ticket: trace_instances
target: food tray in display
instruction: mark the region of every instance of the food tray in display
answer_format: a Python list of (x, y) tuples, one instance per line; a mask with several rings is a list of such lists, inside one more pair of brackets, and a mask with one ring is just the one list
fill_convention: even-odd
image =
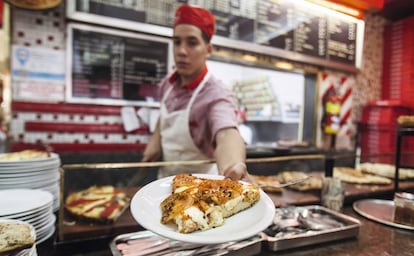
[(139, 231), (120, 235), (114, 238), (110, 243), (110, 248), (112, 255), (117, 256), (129, 255), (144, 256), (149, 255), (154, 256), (167, 254), (171, 256), (176, 255), (244, 255), (242, 256), (258, 255), (261, 251), (262, 234), (259, 234), (243, 240), (216, 244), (198, 244), (172, 240), (158, 235), (150, 231)]
[(278, 251), (327, 242), (350, 238), (358, 236), (359, 230), (361, 223), (356, 219), (338, 212), (329, 209), (318, 205), (296, 207), (292, 206), (276, 208), (276, 212), (273, 224), (263, 231), (264, 245), (269, 251)]
[(361, 215), (369, 219), (386, 225), (409, 230), (414, 230), (414, 226), (411, 226), (397, 223), (393, 221), (394, 202), (390, 200), (372, 199), (363, 199), (353, 203), (353, 209)]

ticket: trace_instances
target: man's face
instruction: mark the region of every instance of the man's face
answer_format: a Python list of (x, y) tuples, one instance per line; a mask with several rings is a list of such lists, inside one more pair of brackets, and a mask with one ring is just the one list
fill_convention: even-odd
[(202, 33), (200, 29), (192, 25), (180, 24), (175, 27), (173, 35), (173, 44), (174, 42), (173, 50), (176, 69), (181, 78), (184, 83), (187, 83), (193, 80), (203, 69), (207, 58), (211, 52), (212, 48), (211, 44), (205, 42), (202, 37)]

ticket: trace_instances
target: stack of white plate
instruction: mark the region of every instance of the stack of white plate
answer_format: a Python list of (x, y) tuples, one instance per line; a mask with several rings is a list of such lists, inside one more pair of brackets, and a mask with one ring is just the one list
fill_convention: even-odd
[(0, 190), (21, 188), (40, 189), (51, 192), (54, 198), (53, 203), (53, 208), (56, 212), (59, 208), (59, 191), (60, 172), (59, 170), (61, 163), (59, 155), (55, 153), (51, 153), (50, 157), (44, 158), (26, 160), (8, 161), (0, 161)]
[(36, 234), (36, 243), (39, 244), (52, 236), (55, 231), (55, 225), (56, 217), (53, 212), (53, 197), (51, 193), (47, 191), (36, 189), (8, 189), (6, 190), (0, 190), (0, 219), (11, 219), (23, 221), (29, 223), (34, 227)]
[[(36, 243), (34, 243), (32, 247), (25, 249), (17, 251), (16, 253), (15, 249), (12, 254), (7, 254), (7, 253), (4, 255), (23, 256), (35, 256), (39, 255), (37, 253)], [(0, 223), (4, 223), (21, 224), (28, 225), (30, 228), (31, 232), (31, 236), (34, 241), (36, 241), (36, 235), (35, 228), (30, 223), (22, 221), (10, 219), (0, 219)]]

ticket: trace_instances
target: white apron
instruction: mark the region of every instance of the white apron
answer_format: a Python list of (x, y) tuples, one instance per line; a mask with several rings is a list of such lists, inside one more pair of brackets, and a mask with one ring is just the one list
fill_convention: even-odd
[[(160, 124), (161, 140), (163, 159), (165, 161), (181, 161), (204, 160), (210, 160), (203, 152), (202, 153), (194, 143), (189, 129), (190, 113), (191, 108), (195, 99), (210, 77), (208, 72), (194, 92), (186, 108), (182, 110), (174, 111), (169, 114), (165, 104), (165, 102), (173, 87), (168, 88), (162, 100), (160, 110)], [(161, 167), (158, 172), (158, 178), (160, 178), (175, 175), (179, 173), (199, 173), (218, 174), (218, 170), (216, 164), (205, 164), (201, 165), (174, 165)]]

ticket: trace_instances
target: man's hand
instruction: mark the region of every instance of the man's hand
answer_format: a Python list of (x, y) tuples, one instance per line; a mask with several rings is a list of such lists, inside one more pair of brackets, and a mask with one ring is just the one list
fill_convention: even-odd
[(242, 162), (240, 162), (230, 166), (226, 169), (224, 170), (223, 174), (225, 177), (230, 179), (233, 180), (249, 179), (249, 177), (247, 169), (246, 164)]
[(142, 162), (152, 162), (157, 161), (161, 159), (161, 150), (156, 147), (151, 147), (149, 143), (143, 154)]
[(245, 158), (246, 154), (244, 142), (236, 128), (229, 128), (218, 131), (215, 138), (216, 142), (215, 156), (218, 168), (220, 174), (230, 179), (235, 180), (243, 179), (248, 177), (247, 169), (245, 163)]

